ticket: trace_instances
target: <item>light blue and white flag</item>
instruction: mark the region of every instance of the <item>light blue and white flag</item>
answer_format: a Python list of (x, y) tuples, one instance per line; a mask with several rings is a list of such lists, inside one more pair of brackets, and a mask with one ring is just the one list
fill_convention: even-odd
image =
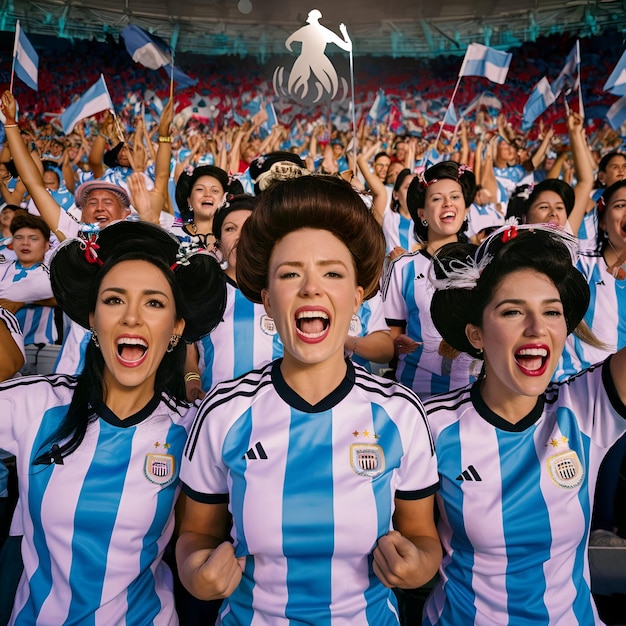
[(79, 98), (70, 104), (61, 116), (60, 119), (64, 133), (68, 135), (79, 121), (83, 119), (105, 110), (115, 110), (103, 75), (101, 74), (99, 80), (95, 83)]
[(512, 56), (511, 53), (504, 52), (476, 43), (471, 43), (468, 47), (458, 76), (483, 76), (496, 83), (501, 84), (505, 82)]
[(608, 78), (603, 88), (604, 91), (608, 91), (616, 95), (626, 95), (626, 50), (620, 58), (612, 72)]
[(557, 78), (552, 82), (552, 91), (556, 99), (562, 93), (569, 95), (574, 89), (579, 89), (580, 83), (579, 69), (580, 63), (580, 50), (579, 41), (577, 40), (575, 45), (569, 54), (567, 58), (564, 66)]
[(374, 101), (367, 115), (371, 123), (383, 123), (388, 117), (391, 107), (383, 90), (381, 88), (377, 93)]
[(606, 116), (609, 123), (614, 130), (618, 130), (626, 121), (626, 94), (616, 101), (609, 109)]
[(446, 111), (443, 122), (444, 126), (449, 126), (456, 127), (458, 122), (458, 118), (453, 104), (451, 102), (450, 105)]
[(188, 87), (197, 83), (197, 79), (193, 79), (177, 68), (172, 66), (173, 60), (171, 48), (160, 38), (149, 33), (136, 25), (128, 24), (121, 33), (125, 43), (126, 49), (135, 62), (139, 63), (145, 67), (155, 70), (164, 68), (171, 80), (173, 73), (173, 79), (179, 86)]
[(19, 21), (17, 21), (13, 56), (14, 72), (24, 83), (34, 90), (38, 90), (38, 56), (36, 52), (23, 31), (21, 30)]
[(555, 102), (555, 96), (551, 86), (545, 75), (535, 86), (531, 94), (524, 107), (522, 125), (521, 127), (524, 132), (531, 128), (533, 122)]

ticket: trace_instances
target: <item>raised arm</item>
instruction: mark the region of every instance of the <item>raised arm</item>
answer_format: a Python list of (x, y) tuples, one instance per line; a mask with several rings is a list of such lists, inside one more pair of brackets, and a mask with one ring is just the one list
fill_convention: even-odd
[(585, 137), (583, 120), (578, 113), (571, 112), (567, 121), (571, 147), (572, 151), (577, 182), (574, 188), (575, 200), (574, 207), (568, 218), (569, 223), (573, 233), (577, 234), (587, 209), (590, 194), (592, 190), (594, 182), (594, 174), (588, 154), (588, 149)]
[(22, 140), (16, 118), (16, 102), (11, 92), (5, 91), (2, 96), (1, 108), (6, 120), (4, 128), (13, 159), (21, 179), (25, 185), (42, 217), (49, 227), (57, 236), (60, 240), (65, 239), (64, 235), (58, 232), (59, 220), (62, 210), (46, 189), (40, 171), (30, 155), (27, 147)]
[(95, 138), (88, 156), (88, 163), (95, 178), (101, 178), (104, 173), (103, 157), (109, 140), (114, 134), (114, 119), (112, 113), (108, 111), (104, 120), (100, 125), (100, 132)]

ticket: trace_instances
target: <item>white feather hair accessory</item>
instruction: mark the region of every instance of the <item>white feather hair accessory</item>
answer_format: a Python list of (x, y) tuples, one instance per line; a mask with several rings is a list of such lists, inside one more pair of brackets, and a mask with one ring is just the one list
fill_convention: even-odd
[(503, 244), (516, 238), (520, 231), (536, 232), (540, 231), (548, 233), (556, 240), (560, 241), (567, 248), (573, 265), (577, 262), (579, 251), (579, 242), (577, 238), (560, 227), (550, 224), (537, 223), (533, 224), (518, 224), (516, 218), (510, 218), (504, 225), (493, 232), (480, 244), (473, 256), (469, 255), (464, 260), (458, 259), (452, 259), (445, 266), (435, 253), (429, 271), (429, 279), (436, 290), (455, 289), (474, 289), (484, 269), (488, 266), (495, 256), (490, 250), (496, 242)]

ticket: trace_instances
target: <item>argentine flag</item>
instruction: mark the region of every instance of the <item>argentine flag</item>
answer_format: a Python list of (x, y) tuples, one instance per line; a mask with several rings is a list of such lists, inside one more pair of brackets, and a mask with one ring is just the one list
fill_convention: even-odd
[(183, 88), (195, 85), (197, 81), (172, 65), (173, 59), (171, 50), (164, 41), (135, 25), (130, 24), (121, 32), (127, 50), (134, 61), (150, 69), (156, 70), (164, 67), (171, 80), (173, 73), (173, 80)]
[(69, 105), (60, 118), (62, 127), (65, 134), (69, 135), (77, 122), (83, 119), (105, 110), (115, 110), (103, 75), (101, 74), (99, 80), (95, 83), (79, 98)]
[(626, 120), (626, 95), (619, 99), (611, 106), (607, 112), (606, 117), (609, 123), (614, 130), (619, 130)]
[(544, 76), (535, 86), (529, 98), (524, 107), (522, 125), (521, 127), (524, 132), (531, 128), (533, 122), (555, 101), (555, 97), (548, 79)]
[(483, 76), (496, 83), (501, 84), (505, 82), (512, 56), (511, 53), (502, 52), (478, 43), (471, 43), (468, 47), (458, 76)]
[(626, 50), (620, 58), (605, 84), (603, 88), (604, 91), (608, 91), (616, 95), (620, 95), (621, 96), (626, 95)]
[(16, 21), (16, 32), (13, 56), (14, 70), (15, 74), (27, 85), (34, 90), (38, 90), (38, 56), (33, 47), (20, 27), (20, 22)]

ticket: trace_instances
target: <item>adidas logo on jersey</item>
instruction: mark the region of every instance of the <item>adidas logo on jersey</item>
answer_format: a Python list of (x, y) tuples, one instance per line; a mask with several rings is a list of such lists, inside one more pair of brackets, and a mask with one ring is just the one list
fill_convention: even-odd
[(423, 273), (419, 273), (421, 274), (415, 276), (414, 280), (419, 280), (425, 278), (425, 275)]
[(268, 457), (261, 443), (262, 442), (257, 442), (254, 446), (249, 449), (242, 457), (242, 459), (253, 460), (267, 460)]
[(456, 481), (482, 481), (481, 477), (473, 465), (469, 465), (468, 468), (456, 477)]

